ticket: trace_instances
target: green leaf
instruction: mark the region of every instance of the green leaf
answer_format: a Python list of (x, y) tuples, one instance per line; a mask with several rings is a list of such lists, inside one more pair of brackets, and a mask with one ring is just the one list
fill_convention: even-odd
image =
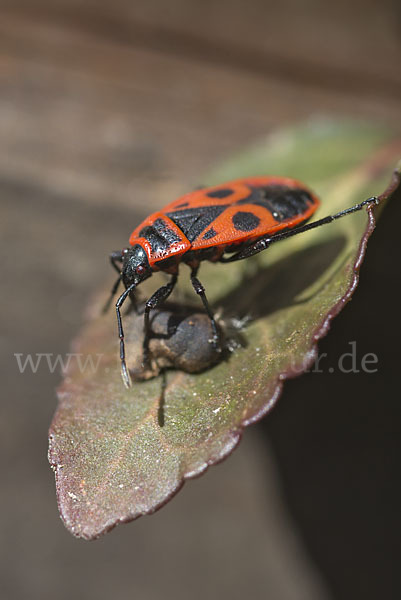
[[(120, 523), (151, 513), (168, 501), (186, 481), (226, 457), (237, 445), (243, 428), (264, 416), (277, 401), (285, 378), (300, 374), (310, 367), (317, 355), (316, 341), (327, 333), (332, 319), (350, 298), (357, 284), (358, 272), (379, 208), (359, 212), (325, 226), (274, 245), (269, 250), (251, 259), (228, 265), (205, 264), (201, 270), (201, 279), (216, 310), (222, 314), (222, 322), (228, 323), (230, 316), (252, 318), (240, 333), (246, 342), (235, 348), (227, 359), (201, 373), (192, 374), (170, 369), (165, 379), (161, 376), (135, 383), (129, 391), (123, 387), (120, 375), (115, 318), (113, 311), (99, 318), (100, 296), (92, 305), (92, 317), (74, 345), (74, 352), (100, 358), (96, 369), (83, 369), (73, 362), (59, 390), (59, 404), (50, 431), (49, 460), (55, 472), (59, 508), (66, 527), (77, 537), (93, 539)], [(209, 184), (253, 174), (285, 175), (301, 179), (324, 199), (317, 218), (332, 214), (374, 195), (381, 195), (381, 204), (399, 185), (399, 172), (391, 178), (392, 168), (401, 153), (393, 133), (381, 127), (355, 122), (336, 123), (320, 120), (294, 129), (276, 133), (263, 142), (228, 162), (204, 180)], [(132, 314), (124, 316), (129, 366), (133, 365), (141, 350), (142, 322)], [(184, 304), (191, 297), (187, 277), (182, 277), (176, 300)], [(142, 286), (149, 295), (157, 286), (153, 278)]]

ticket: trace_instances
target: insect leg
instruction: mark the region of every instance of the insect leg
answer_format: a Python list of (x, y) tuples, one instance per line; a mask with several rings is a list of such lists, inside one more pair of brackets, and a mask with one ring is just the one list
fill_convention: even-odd
[(215, 320), (214, 315), (211, 309), (208, 301), (206, 295), (204, 287), (197, 277), (198, 267), (193, 267), (191, 273), (191, 282), (195, 291), (201, 298), (205, 309), (210, 319), (213, 332), (213, 343), (216, 348), (218, 348), (219, 334), (216, 321)]
[(378, 197), (371, 197), (364, 201), (349, 208), (332, 215), (323, 218), (317, 221), (312, 222), (299, 227), (259, 239), (246, 248), (229, 257), (224, 257), (220, 258), (220, 262), (227, 263), (248, 258), (266, 249), (274, 242), (282, 240), (332, 222), (342, 217), (360, 210), (365, 206), (372, 204), (378, 204)]
[(108, 310), (110, 306), (114, 296), (117, 291), (118, 288), (121, 281), (121, 276), (120, 274), (118, 278), (115, 282), (110, 293), (110, 295), (104, 306), (102, 310), (102, 313), (106, 313)]
[(121, 264), (120, 266), (115, 263), (122, 263), (123, 259), (121, 251), (113, 251), (109, 256), (110, 261), (114, 269), (120, 274), (121, 272)]
[(172, 292), (176, 284), (178, 276), (177, 275), (173, 275), (169, 283), (159, 288), (146, 302), (144, 313), (144, 330), (143, 353), (143, 366), (146, 367), (149, 365), (149, 351), (150, 329), (150, 311), (155, 308), (165, 300), (167, 299)]
[(114, 269), (118, 272), (119, 276), (112, 288), (110, 295), (103, 308), (101, 313), (106, 313), (111, 305), (112, 300), (114, 296), (117, 291), (119, 284), (121, 280), (121, 264), (119, 267), (118, 262), (122, 263), (122, 251), (115, 251), (110, 254), (109, 258), (112, 265)]
[(128, 389), (131, 385), (131, 382), (129, 372), (126, 365), (125, 354), (124, 332), (123, 331), (122, 321), (120, 309), (126, 299), (133, 290), (137, 284), (133, 284), (128, 287), (118, 299), (116, 305), (116, 312), (118, 328), (118, 333), (120, 341), (120, 350), (121, 372), (124, 384)]

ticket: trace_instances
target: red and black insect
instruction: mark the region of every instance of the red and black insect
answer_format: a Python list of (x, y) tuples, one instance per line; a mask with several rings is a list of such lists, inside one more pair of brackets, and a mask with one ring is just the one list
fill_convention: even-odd
[(122, 280), (125, 288), (116, 305), (122, 376), (125, 386), (130, 387), (130, 379), (125, 359), (124, 335), (120, 310), (124, 302), (140, 283), (157, 271), (163, 271), (171, 275), (171, 281), (158, 289), (145, 304), (144, 323), (143, 361), (146, 365), (149, 361), (150, 312), (168, 298), (177, 283), (179, 264), (184, 261), (191, 269), (190, 278), (195, 291), (200, 297), (211, 322), (213, 333), (212, 343), (219, 345), (218, 329), (203, 286), (196, 275), (202, 260), (227, 263), (248, 258), (269, 247), (272, 243), (329, 223), (343, 216), (360, 210), (366, 205), (377, 202), (377, 198), (373, 197), (331, 216), (306, 224), (320, 204), (319, 199), (302, 183), (294, 179), (281, 177), (249, 177), (191, 192), (181, 197), (158, 212), (151, 215), (133, 231), (129, 240), (129, 247), (110, 255), (111, 264), (120, 273), (111, 293), (112, 298)]

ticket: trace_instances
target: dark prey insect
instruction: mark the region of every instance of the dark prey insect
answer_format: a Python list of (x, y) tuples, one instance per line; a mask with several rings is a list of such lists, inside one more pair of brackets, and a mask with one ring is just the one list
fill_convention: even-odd
[(201, 260), (228, 263), (250, 257), (269, 247), (272, 243), (324, 225), (344, 216), (355, 212), (372, 203), (377, 203), (377, 198), (373, 197), (340, 212), (306, 224), (320, 204), (319, 200), (303, 183), (290, 178), (266, 176), (245, 178), (191, 192), (181, 197), (158, 212), (151, 215), (132, 232), (128, 248), (110, 254), (111, 263), (118, 273), (118, 278), (113, 287), (110, 300), (117, 291), (120, 281), (124, 284), (125, 290), (117, 300), (116, 307), (122, 376), (125, 386), (130, 387), (130, 378), (125, 357), (124, 335), (121, 314), (122, 305), (140, 283), (159, 270), (171, 275), (170, 281), (158, 289), (146, 302), (144, 312), (143, 364), (149, 364), (150, 312), (168, 298), (177, 283), (179, 264), (184, 261), (191, 269), (190, 278), (195, 291), (200, 297), (211, 322), (213, 333), (212, 343), (219, 347), (218, 329), (203, 286), (197, 276)]

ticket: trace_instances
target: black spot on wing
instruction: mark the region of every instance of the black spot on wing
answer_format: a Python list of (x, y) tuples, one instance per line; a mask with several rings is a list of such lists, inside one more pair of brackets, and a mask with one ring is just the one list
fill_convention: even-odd
[(207, 231), (206, 232), (202, 237), (202, 239), (207, 240), (211, 239), (217, 235), (217, 234), (216, 230), (212, 227)]
[(192, 242), (228, 207), (224, 205), (222, 206), (214, 206), (198, 207), (190, 209), (186, 209), (166, 214), (181, 230), (190, 242)]
[(234, 226), (238, 231), (248, 232), (252, 231), (257, 228), (260, 223), (260, 218), (256, 215), (250, 212), (239, 211), (233, 215), (232, 220)]
[(229, 188), (222, 188), (220, 189), (212, 190), (207, 192), (206, 195), (211, 198), (223, 199), (233, 194), (233, 190)]
[(189, 202), (184, 202), (180, 204), (175, 207), (176, 208), (182, 208), (187, 207), (189, 206)]

